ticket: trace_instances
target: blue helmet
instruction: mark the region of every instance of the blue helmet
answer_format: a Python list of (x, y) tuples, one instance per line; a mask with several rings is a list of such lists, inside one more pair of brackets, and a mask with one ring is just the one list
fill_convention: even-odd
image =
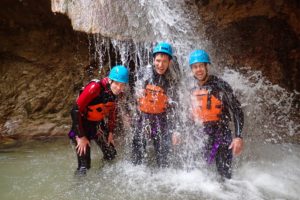
[(128, 83), (129, 78), (129, 74), (128, 70), (125, 66), (121, 65), (117, 65), (113, 67), (110, 72), (108, 77), (112, 80), (118, 82), (124, 83)]
[(193, 51), (190, 55), (189, 60), (189, 62), (190, 67), (192, 64), (199, 63), (207, 63), (211, 64), (210, 59), (210, 58), (207, 52), (203, 50), (197, 50)]
[(173, 54), (172, 48), (170, 44), (165, 42), (161, 42), (159, 43), (154, 47), (153, 52), (153, 56), (157, 53), (164, 53), (168, 55), (172, 58), (172, 52)]

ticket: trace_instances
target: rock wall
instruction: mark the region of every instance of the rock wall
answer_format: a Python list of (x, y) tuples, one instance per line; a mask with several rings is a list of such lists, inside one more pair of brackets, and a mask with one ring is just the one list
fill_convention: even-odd
[(50, 1), (46, 0), (37, 1), (31, 0), (5, 0), (0, 3), (0, 81), (0, 137), (5, 136), (18, 137), (22, 136), (31, 137), (41, 137), (61, 134), (65, 134), (68, 129), (69, 121), (69, 112), (72, 102), (76, 96), (76, 87), (81, 87), (84, 75), (84, 66), (88, 65), (89, 59), (88, 54), (87, 35), (82, 33), (74, 32), (67, 17), (59, 14), (54, 15), (51, 11)]
[[(68, 131), (70, 122), (69, 115), (69, 110), (77, 94), (77, 91), (87, 79), (86, 67), (90, 64), (88, 39), (87, 34), (73, 31), (70, 21), (67, 16), (51, 13), (51, 0), (1, 0), (0, 5), (0, 108), (0, 141), (4, 141), (2, 137), (7, 136), (15, 138), (22, 136), (43, 138), (55, 135), (62, 135)], [(243, 71), (250, 67), (255, 70), (260, 70), (274, 83), (279, 84), (287, 89), (300, 91), (299, 77), (300, 55), (300, 6), (298, 0), (282, 1), (252, 0), (248, 1), (239, 0), (231, 1), (186, 0), (187, 4), (197, 4), (202, 24), (204, 21), (207, 38), (212, 41), (214, 53), (222, 58), (220, 64), (228, 65)]]
[(251, 67), (252, 70), (260, 70), (272, 83), (280, 85), (290, 90), (295, 90), (300, 91), (300, 20), (300, 1), (296, 0), (285, 1), (251, 0), (247, 1), (241, 0), (222, 1), (214, 0), (196, 0), (199, 10), (199, 14), (206, 27), (206, 34), (212, 42), (217, 55), (224, 57), (223, 64), (231, 66), (235, 68), (247, 68)]

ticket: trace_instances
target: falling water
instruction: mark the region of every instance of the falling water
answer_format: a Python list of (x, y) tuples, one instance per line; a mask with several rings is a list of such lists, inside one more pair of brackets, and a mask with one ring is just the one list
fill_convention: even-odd
[[(36, 144), (31, 143), (20, 148), (0, 153), (0, 169), (2, 173), (0, 177), (0, 199), (135, 199), (298, 199), (300, 194), (297, 186), (300, 180), (300, 148), (298, 144), (290, 144), (286, 142), (288, 138), (299, 134), (299, 109), (294, 103), (296, 93), (290, 93), (278, 86), (272, 84), (262, 76), (260, 72), (250, 70), (243, 74), (226, 67), (213, 66), (219, 60), (212, 55), (212, 71), (230, 83), (241, 102), (246, 118), (244, 132), (246, 146), (243, 155), (234, 159), (234, 174), (233, 179), (220, 183), (213, 169), (209, 169), (200, 162), (197, 168), (181, 168), (176, 162), (184, 151), (177, 146), (172, 149), (173, 162), (174, 166), (168, 169), (159, 169), (147, 165), (133, 166), (129, 160), (132, 135), (130, 126), (123, 126), (124, 133), (116, 140), (118, 157), (115, 161), (108, 163), (101, 160), (101, 154), (96, 145), (92, 143), (92, 167), (89, 171), (87, 177), (75, 177), (72, 172), (76, 167), (76, 159), (72, 147), (64, 140)], [(172, 77), (184, 85), (191, 75), (187, 66), (187, 58), (190, 51), (196, 48), (210, 49), (211, 45), (205, 38), (205, 34), (201, 34), (204, 28), (199, 22), (196, 5), (191, 1), (171, 0), (133, 0), (129, 1), (83, 0), (74, 1), (52, 0), (52, 11), (66, 13), (71, 19), (74, 29), (94, 33), (90, 38), (90, 52), (91, 60), (96, 60), (99, 65), (99, 72), (107, 66), (111, 66), (117, 63), (133, 66), (132, 71), (132, 76), (152, 63), (151, 50), (156, 41), (168, 41), (174, 46), (176, 61), (172, 67)], [(186, 90), (181, 86), (179, 92), (181, 104), (186, 105)], [(181, 133), (188, 136), (193, 131), (186, 127), (178, 127)], [(133, 116), (135, 108), (133, 100), (129, 98), (129, 106)], [(185, 120), (184, 108), (181, 108), (181, 119)]]

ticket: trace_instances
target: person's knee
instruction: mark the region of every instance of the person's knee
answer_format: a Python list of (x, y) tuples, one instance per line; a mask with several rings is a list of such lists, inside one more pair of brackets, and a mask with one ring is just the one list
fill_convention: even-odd
[(104, 153), (103, 151), (104, 155), (104, 159), (107, 160), (112, 160), (116, 157), (117, 153), (116, 149), (111, 145), (109, 147), (105, 148)]

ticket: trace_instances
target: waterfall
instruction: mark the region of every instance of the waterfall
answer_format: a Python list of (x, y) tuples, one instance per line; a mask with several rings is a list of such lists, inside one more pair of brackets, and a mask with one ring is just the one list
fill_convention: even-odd
[[(130, 181), (135, 191), (127, 197), (134, 199), (134, 195), (141, 195), (146, 199), (152, 195), (159, 198), (175, 199), (175, 196), (165, 197), (162, 188), (166, 187), (168, 192), (174, 192), (177, 200), (192, 196), (185, 196), (179, 192), (182, 191), (192, 195), (196, 190), (200, 190), (200, 196), (209, 198), (226, 199), (230, 198), (237, 199), (246, 197), (256, 199), (281, 197), (294, 199), (297, 195), (297, 191), (292, 185), (299, 180), (300, 174), (296, 167), (299, 158), (291, 159), (290, 167), (296, 175), (289, 175), (287, 185), (292, 187), (291, 194), (272, 190), (273, 180), (285, 190), (285, 186), (279, 184), (284, 173), (280, 174), (279, 178), (274, 175), (279, 170), (287, 171), (284, 167), (272, 168), (274, 162), (278, 160), (278, 155), (284, 157), (286, 152), (294, 152), (299, 153), (300, 148), (284, 144), (290, 142), (289, 137), (299, 135), (299, 108), (295, 104), (298, 92), (291, 93), (277, 85), (273, 84), (264, 77), (261, 72), (247, 69), (242, 73), (227, 66), (220, 66), (220, 60), (227, 59), (217, 57), (211, 53), (212, 65), (209, 71), (219, 76), (228, 82), (233, 88), (235, 94), (241, 102), (245, 115), (245, 126), (243, 130), (246, 146), (243, 156), (236, 159), (237, 165), (242, 167), (238, 174), (242, 181), (233, 180), (226, 189), (208, 178), (202, 174), (211, 172), (193, 171), (189, 173), (180, 171), (179, 175), (174, 177), (175, 172), (170, 170), (166, 172), (147, 171), (143, 167), (133, 170), (128, 163), (116, 164), (120, 167), (117, 177), (123, 181), (121, 188), (128, 188), (126, 181)], [(191, 0), (133, 0), (129, 1), (121, 0), (52, 0), (52, 12), (60, 12), (68, 15), (75, 30), (91, 33), (89, 38), (90, 44), (90, 54), (91, 60), (96, 60), (99, 67), (99, 73), (104, 67), (122, 64), (130, 67), (133, 78), (137, 72), (152, 64), (152, 47), (159, 41), (168, 41), (174, 48), (175, 62), (171, 68), (173, 78), (180, 81), (179, 94), (179, 99), (182, 106), (179, 110), (181, 120), (186, 121), (186, 110), (188, 91), (184, 88), (192, 77), (188, 63), (188, 55), (192, 50), (200, 48), (213, 52), (212, 46), (205, 33), (205, 24), (201, 23), (195, 3)], [(132, 138), (131, 129), (127, 127), (125, 139), (128, 149)], [(187, 135), (191, 132), (190, 127), (178, 127), (178, 130)], [(248, 177), (257, 174), (267, 177), (267, 183), (262, 180)], [(131, 110), (135, 110), (133, 99), (129, 99), (129, 106)], [(270, 167), (271, 175), (267, 174), (264, 164)], [(145, 171), (155, 175), (152, 176), (145, 175)], [(255, 182), (255, 186), (248, 182), (249, 179)], [(186, 156), (189, 154), (185, 151), (180, 151)], [(178, 184), (183, 180), (187, 185)], [(284, 165), (285, 160), (280, 161), (280, 165)], [(268, 158), (264, 161), (257, 158), (261, 156), (263, 159)], [(199, 178), (193, 181), (193, 176)], [(244, 68), (244, 66), (237, 66), (237, 68)], [(272, 151), (268, 150), (271, 143), (271, 147)], [(259, 167), (254, 167), (258, 163)], [(190, 184), (194, 181), (195, 185)]]
[[(180, 74), (188, 79), (191, 75), (187, 61), (188, 56), (191, 51), (196, 48), (201, 48), (209, 51), (212, 47), (204, 33), (205, 25), (201, 24), (201, 20), (197, 14), (198, 10), (194, 2), (177, 0), (170, 1), (166, 0), (133, 0), (129, 1), (85, 0), (72, 1), (64, 0), (52, 0), (52, 11), (64, 13), (70, 17), (74, 29), (90, 33), (94, 33), (90, 38), (90, 42), (95, 48), (90, 53), (94, 59), (98, 61), (100, 67), (99, 72), (107, 62), (103, 61), (106, 54), (109, 58), (108, 63), (109, 66), (115, 65), (112, 61), (120, 63), (128, 66), (134, 62), (135, 68), (135, 72), (148, 65), (151, 64), (151, 49), (156, 42), (161, 41), (166, 41), (171, 43), (175, 50), (175, 56), (178, 64), (172, 68), (174, 76)], [(298, 116), (294, 103), (297, 92), (291, 93), (277, 85), (273, 85), (257, 71), (248, 70), (248, 74), (243, 74), (223, 66), (218, 66), (220, 60), (225, 58), (217, 58), (212, 54), (212, 71), (230, 83), (241, 102), (244, 110), (246, 119), (244, 131), (246, 136), (252, 139), (263, 139), (267, 142), (271, 142), (275, 143), (280, 142), (283, 137), (292, 136), (299, 133), (300, 126), (297, 122)], [(110, 53), (113, 49), (115, 58), (110, 58)], [(182, 89), (181, 100), (184, 100), (185, 94)], [(187, 84), (182, 82), (182, 85)]]

